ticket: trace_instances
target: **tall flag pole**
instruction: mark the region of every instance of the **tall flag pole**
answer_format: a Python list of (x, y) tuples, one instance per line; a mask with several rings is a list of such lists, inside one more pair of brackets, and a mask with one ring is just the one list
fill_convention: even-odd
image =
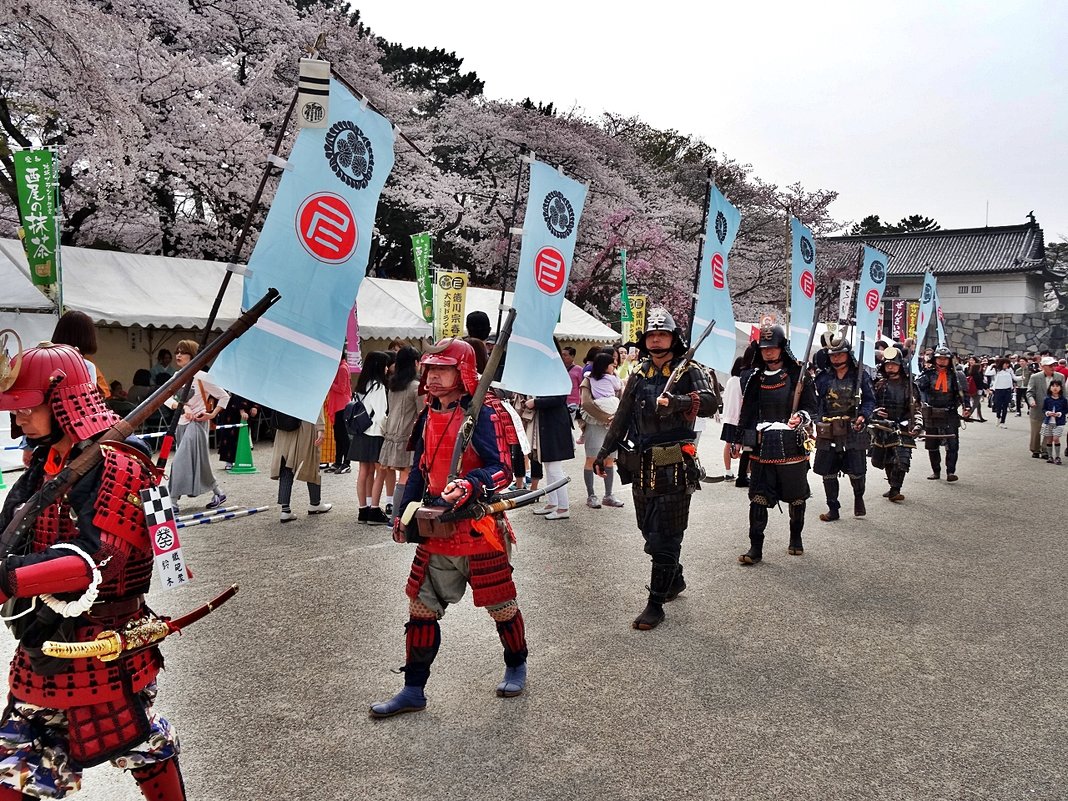
[[(878, 340), (879, 309), (881, 305), (887, 274), (887, 255), (864, 244), (862, 248), (862, 257), (858, 291), (856, 301), (856, 336), (858, 342), (861, 335), (872, 341)], [(874, 348), (865, 349), (864, 364), (872, 369), (876, 367)]]
[(937, 291), (937, 281), (932, 272), (926, 272), (921, 295), (919, 314), (916, 327), (915, 342), (912, 364), (914, 374), (918, 374), (920, 369), (919, 360), (919, 354), (922, 349), (927, 328), (934, 310)]
[(807, 359), (809, 355), (800, 353), (806, 347), (809, 340), (810, 326), (815, 321), (815, 240), (810, 229), (805, 226), (795, 217), (791, 216), (789, 220), (791, 241), (790, 341), (791, 351), (800, 359)]
[(500, 332), (505, 306), (505, 297), (510, 266), (510, 261), (514, 238), (517, 233), (521, 233), (521, 229), (515, 227), (518, 210), (518, 205), (523, 173), (523, 164), (535, 159), (535, 152), (529, 151), (526, 145), (520, 144), (520, 156), (517, 162), (517, 175), (513, 201), (512, 212), (509, 223), (508, 232), (508, 242), (501, 269), (500, 299), (496, 331)]
[(695, 360), (702, 364), (725, 373), (730, 373), (737, 351), (733, 310), (728, 281), (728, 253), (735, 240), (739, 229), (741, 214), (711, 182), (709, 188), (709, 201), (696, 283), (698, 290), (690, 334), (703, 330), (713, 319), (717, 323), (695, 354)]
[(334, 77), (329, 80), (329, 108), (326, 128), (305, 127), (299, 132), (245, 275), (243, 297), (245, 306), (271, 286), (279, 289), (283, 298), (244, 335), (221, 354), (211, 373), (219, 384), (242, 396), (303, 420), (315, 421), (337, 370), (349, 316), (369, 259), (372, 232), (380, 193), (394, 163), (394, 126)]
[(712, 200), (712, 190), (714, 185), (712, 168), (706, 168), (706, 197), (702, 212), (701, 231), (699, 235), (699, 245), (691, 297), (690, 318), (690, 335), (688, 341), (692, 342), (694, 337), (701, 330), (696, 327), (695, 318), (700, 290), (700, 281), (704, 244), (706, 240), (706, 235), (709, 211)]
[(559, 356), (552, 334), (559, 319), (572, 263), (580, 218), (589, 188), (547, 164), (537, 161), (531, 154), (527, 206), (522, 229), (522, 242), (513, 304), (517, 313), (508, 346), (508, 355), (501, 381), (503, 387), (523, 394), (543, 396), (566, 395), (571, 391), (571, 380)]

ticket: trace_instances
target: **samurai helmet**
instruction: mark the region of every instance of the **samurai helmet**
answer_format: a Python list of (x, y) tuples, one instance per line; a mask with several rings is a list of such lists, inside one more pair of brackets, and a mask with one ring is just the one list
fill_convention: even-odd
[(470, 344), (460, 338), (447, 338), (441, 340), (435, 345), (429, 347), (420, 360), (421, 369), (420, 392), (425, 392), (426, 374), (426, 367), (433, 365), (455, 367), (459, 370), (461, 384), (467, 394), (473, 394), (477, 388), (479, 379), (477, 371), (475, 352)]
[(886, 347), (883, 352), (883, 363), (884, 365), (889, 363), (896, 364), (900, 367), (904, 367), (904, 353), (898, 348), (892, 345)]
[(829, 354), (839, 354), (841, 353), (852, 354), (852, 347), (850, 341), (843, 334), (835, 338), (831, 339), (827, 347)]
[(757, 341), (759, 349), (774, 348), (779, 348), (785, 350), (788, 348), (788, 341), (784, 330), (782, 326), (775, 323), (775, 319), (770, 316), (765, 316), (761, 322), (759, 337)]
[[(933, 352), (933, 357), (936, 358), (942, 357), (952, 359), (953, 357), (953, 353), (946, 345), (942, 345), (935, 348)], [(885, 352), (884, 357), (885, 359)]]
[(647, 318), (646, 329), (640, 336), (637, 342), (640, 354), (647, 355), (649, 351), (646, 345), (646, 337), (649, 332), (656, 331), (665, 331), (672, 334), (672, 351), (677, 357), (686, 353), (687, 347), (681, 331), (670, 313), (664, 307), (656, 307), (649, 311)]
[(53, 441), (58, 441), (64, 433), (75, 442), (83, 441), (108, 429), (120, 419), (106, 404), (80, 353), (70, 346), (44, 342), (34, 348), (21, 352), (16, 358), (14, 367), (7, 366), (6, 354), (0, 367), (0, 373), (6, 372), (6, 376), (0, 377), (0, 411), (12, 412), (49, 403), (53, 418), (59, 429)]

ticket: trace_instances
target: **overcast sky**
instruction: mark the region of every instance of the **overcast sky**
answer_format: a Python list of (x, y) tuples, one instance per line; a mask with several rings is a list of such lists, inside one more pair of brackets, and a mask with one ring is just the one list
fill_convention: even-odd
[(556, 2), (522, 3), (481, 0), (353, 0), (365, 23), (388, 40), (455, 51), (483, 81), (490, 98), (553, 102), (558, 109), (580, 108), (592, 118), (604, 111), (638, 115), (650, 124), (698, 136), (723, 153), (754, 166), (756, 174), (766, 181), (839, 191), (831, 213), (844, 223), (874, 213), (891, 222), (913, 213), (925, 213), (947, 228), (983, 226), (990, 225), (1019, 224), (1033, 208), (1048, 241), (1068, 240), (1068, 1), (955, 2), (892, 0), (886, 2), (700, 3), (669, 0), (647, 3)]

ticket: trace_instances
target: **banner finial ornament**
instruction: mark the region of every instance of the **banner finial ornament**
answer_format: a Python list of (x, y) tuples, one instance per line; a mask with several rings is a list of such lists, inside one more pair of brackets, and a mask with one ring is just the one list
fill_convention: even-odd
[[(18, 376), (21, 367), (23, 352), (22, 342), (17, 332), (12, 329), (2, 329), (0, 333), (0, 392), (3, 392), (13, 386)], [(9, 355), (7, 349), (8, 334), (13, 335), (17, 343), (17, 349), (13, 363)]]

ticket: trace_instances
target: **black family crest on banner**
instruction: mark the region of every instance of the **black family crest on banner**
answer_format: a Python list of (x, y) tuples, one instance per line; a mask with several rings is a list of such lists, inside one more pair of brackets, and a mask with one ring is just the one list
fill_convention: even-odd
[(872, 280), (877, 284), (881, 284), (886, 276), (886, 269), (884, 264), (878, 260), (873, 260), (870, 266), (869, 273)]
[(933, 291), (930, 285), (925, 285), (923, 289), (922, 300), (924, 304), (930, 302), (933, 296)]
[(555, 190), (550, 192), (545, 196), (542, 206), (543, 217), (549, 231), (554, 236), (560, 239), (565, 239), (572, 233), (575, 223), (575, 216), (573, 208), (570, 202), (561, 192)]
[(811, 241), (806, 237), (802, 236), (800, 239), (800, 250), (802, 258), (805, 264), (812, 264), (814, 257), (814, 251)]
[(723, 244), (727, 234), (728, 226), (726, 218), (722, 211), (717, 211), (717, 213), (714, 225), (716, 235), (721, 245)]
[(371, 143), (367, 136), (352, 121), (344, 120), (336, 123), (330, 128), (327, 134), (324, 147), (326, 156), (333, 172), (346, 184), (354, 189), (364, 189), (369, 185), (374, 169), (374, 156)]

